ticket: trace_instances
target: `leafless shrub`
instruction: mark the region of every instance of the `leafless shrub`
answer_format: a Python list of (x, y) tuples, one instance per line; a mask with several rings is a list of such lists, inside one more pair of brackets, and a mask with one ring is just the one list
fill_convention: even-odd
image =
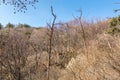
[(26, 68), (27, 62), (28, 44), (28, 40), (25, 35), (24, 35), (21, 33), (17, 33), (16, 31), (12, 30), (10, 30), (8, 34), (9, 35), (1, 35), (3, 41), (1, 41), (1, 49), (2, 51), (0, 57), (1, 57), (0, 64), (1, 62), (2, 75), (1, 75), (3, 80), (5, 79), (8, 80), (24, 80), (28, 73), (26, 72), (27, 68), (26, 70), (27, 66)]

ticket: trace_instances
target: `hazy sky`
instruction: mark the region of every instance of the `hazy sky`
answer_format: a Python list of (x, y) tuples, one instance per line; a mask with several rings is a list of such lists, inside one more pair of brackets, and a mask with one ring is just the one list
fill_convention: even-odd
[(79, 12), (76, 12), (80, 9), (82, 9), (84, 18), (87, 19), (91, 20), (98, 19), (104, 19), (108, 17), (111, 17), (116, 16), (120, 14), (120, 12), (115, 13), (114, 14), (113, 9), (117, 9), (120, 8), (120, 4), (115, 4), (113, 3), (120, 2), (120, 0), (40, 0), (38, 1), (40, 2), (35, 4), (36, 8), (35, 10), (32, 6), (28, 6), (28, 11), (27, 9), (26, 13), (21, 12), (14, 14), (13, 6), (5, 5), (0, 5), (0, 23), (2, 23), (4, 25), (9, 22), (14, 23), (12, 24), (24, 23), (28, 24), (32, 26), (38, 27), (39, 26), (45, 26), (48, 21), (49, 23), (52, 19), (52, 17), (50, 11), (50, 6), (52, 5), (54, 9), (55, 13), (57, 16), (57, 22), (62, 21), (62, 22), (66, 22), (71, 20), (74, 19), (73, 16), (79, 16)]

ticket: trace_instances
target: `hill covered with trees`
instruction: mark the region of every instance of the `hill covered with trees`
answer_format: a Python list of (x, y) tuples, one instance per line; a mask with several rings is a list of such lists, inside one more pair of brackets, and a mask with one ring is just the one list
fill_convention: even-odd
[(80, 21), (79, 19), (74, 20), (67, 23), (63, 23), (55, 24), (54, 22), (45, 27), (37, 28), (31, 27), (30, 25), (24, 24), (20, 24), (16, 25), (9, 23), (5, 26), (0, 25), (0, 80), (107, 80), (119, 80), (120, 78), (119, 73), (120, 75), (120, 62), (119, 64), (120, 58), (120, 43), (119, 26), (120, 28), (119, 21), (119, 17), (115, 17), (108, 20), (100, 21), (98, 21), (94, 23), (83, 20)]

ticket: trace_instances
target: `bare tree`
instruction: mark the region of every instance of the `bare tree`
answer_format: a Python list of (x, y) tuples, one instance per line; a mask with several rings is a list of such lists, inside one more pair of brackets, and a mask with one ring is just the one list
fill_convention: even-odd
[(83, 42), (85, 47), (87, 48), (86, 41), (85, 33), (83, 24), (82, 23), (82, 10), (79, 10), (80, 14), (80, 17), (78, 17), (80, 25), (80, 26), (82, 30), (83, 36), (82, 34), (83, 38)]
[(53, 43), (53, 37), (55, 24), (56, 19), (56, 15), (54, 13), (52, 5), (51, 8), (51, 13), (53, 17), (53, 21), (51, 25), (48, 24), (48, 25), (50, 29), (50, 33), (48, 34), (49, 36), (49, 40), (48, 53), (48, 63), (47, 76), (47, 80), (50, 80), (50, 75), (49, 77), (50, 72), (51, 58), (52, 51)]

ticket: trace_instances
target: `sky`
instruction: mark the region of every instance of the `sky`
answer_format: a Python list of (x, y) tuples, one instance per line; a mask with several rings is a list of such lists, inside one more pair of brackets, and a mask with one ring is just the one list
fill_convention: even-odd
[(120, 2), (120, 0), (39, 0), (39, 2), (35, 4), (36, 9), (30, 6), (28, 6), (28, 10), (24, 13), (22, 12), (18, 12), (15, 14), (14, 15), (14, 10), (13, 6), (9, 5), (0, 5), (0, 24), (1, 22), (4, 26), (5, 25), (10, 22), (10, 23), (17, 24), (21, 23), (24, 24), (28, 24), (34, 27), (41, 27), (46, 26), (46, 23), (50, 23), (52, 20), (53, 19), (51, 14), (50, 7), (51, 6), (53, 6), (54, 10), (54, 12), (57, 16), (57, 18), (56, 22), (67, 22), (74, 19), (73, 15), (74, 16), (79, 16), (79, 14), (78, 10), (82, 10), (83, 16), (84, 19), (89, 20), (105, 19), (107, 18), (116, 16), (120, 14), (120, 12), (114, 13), (113, 11), (114, 9), (118, 9), (120, 8), (120, 4), (116, 4), (114, 3)]

